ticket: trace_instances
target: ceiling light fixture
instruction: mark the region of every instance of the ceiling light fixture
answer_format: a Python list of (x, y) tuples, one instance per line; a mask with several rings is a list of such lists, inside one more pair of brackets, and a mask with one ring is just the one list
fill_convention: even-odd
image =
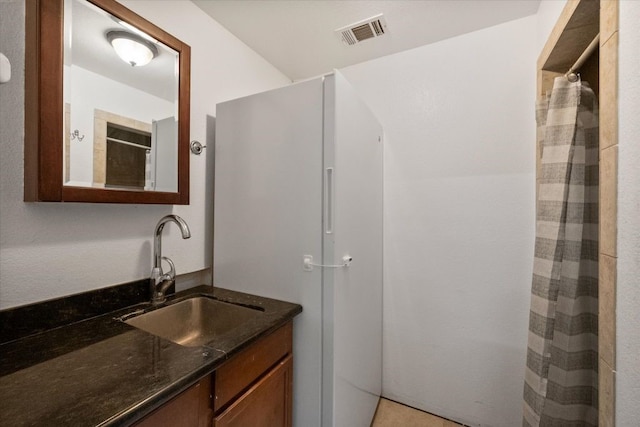
[(124, 31), (111, 31), (106, 34), (106, 38), (110, 43), (119, 57), (125, 62), (134, 67), (139, 66), (143, 66), (149, 63), (154, 57), (158, 55), (158, 51), (155, 45), (135, 34)]

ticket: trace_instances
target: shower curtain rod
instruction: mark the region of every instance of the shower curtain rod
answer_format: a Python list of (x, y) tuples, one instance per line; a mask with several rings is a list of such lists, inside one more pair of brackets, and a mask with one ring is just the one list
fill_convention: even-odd
[(585, 50), (565, 75), (567, 77), (575, 73), (576, 70), (580, 68), (593, 52), (598, 45), (600, 38), (600, 33), (598, 33)]

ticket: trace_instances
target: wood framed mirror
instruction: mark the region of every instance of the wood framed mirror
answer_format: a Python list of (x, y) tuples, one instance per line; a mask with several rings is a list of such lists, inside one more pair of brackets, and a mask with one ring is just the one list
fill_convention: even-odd
[[(24, 200), (30, 202), (70, 202), (156, 204), (189, 204), (190, 56), (190, 47), (155, 25), (113, 0), (27, 0), (26, 4)], [(140, 45), (147, 56), (145, 60), (126, 58), (116, 51), (116, 39), (134, 40), (136, 48)]]

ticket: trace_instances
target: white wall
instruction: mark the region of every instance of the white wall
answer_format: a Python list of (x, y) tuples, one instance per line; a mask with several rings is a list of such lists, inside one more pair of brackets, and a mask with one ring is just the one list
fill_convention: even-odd
[(525, 365), (534, 239), (535, 102), (536, 16), (532, 16), (341, 70), (381, 121), (385, 132), (385, 165), (383, 395), (391, 399), (471, 425), (510, 426), (521, 425), (523, 378)]
[(539, 55), (543, 48), (562, 11), (566, 5), (566, 1), (560, 0), (541, 0), (536, 16), (537, 18), (536, 45), (536, 54)]
[[(191, 227), (192, 239), (180, 240), (176, 227), (165, 227), (164, 254), (174, 260), (179, 274), (201, 270), (211, 265), (213, 150), (207, 149), (204, 155), (191, 157), (191, 204), (187, 206), (116, 205), (23, 203), (24, 67), (24, 0), (0, 1), (0, 50), (8, 56), (13, 66), (13, 80), (0, 86), (0, 203), (0, 309), (144, 278), (149, 275), (152, 261), (152, 235), (156, 223), (162, 216), (173, 212), (183, 217)], [(127, 0), (122, 3), (192, 46), (191, 138), (211, 143), (207, 138), (212, 133), (210, 116), (215, 116), (215, 103), (288, 84), (290, 80), (191, 3), (186, 1), (141, 1)]]
[(640, 336), (640, 145), (638, 141), (640, 134), (640, 83), (638, 79), (640, 67), (640, 29), (638, 22), (640, 15), (640, 2), (633, 0), (621, 0), (620, 6), (619, 49), (619, 155), (618, 178), (618, 244), (617, 287), (616, 408), (616, 424), (623, 427), (639, 425), (640, 416)]

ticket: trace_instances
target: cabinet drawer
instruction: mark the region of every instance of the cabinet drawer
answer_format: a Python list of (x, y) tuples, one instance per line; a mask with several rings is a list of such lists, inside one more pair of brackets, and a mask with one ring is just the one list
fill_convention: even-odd
[(283, 360), (223, 412), (214, 419), (213, 427), (290, 427), (292, 423), (292, 356), (290, 355)]
[(292, 352), (292, 321), (275, 332), (242, 351), (216, 370), (214, 385), (214, 408), (215, 414), (233, 399), (237, 397), (261, 376), (284, 357)]

